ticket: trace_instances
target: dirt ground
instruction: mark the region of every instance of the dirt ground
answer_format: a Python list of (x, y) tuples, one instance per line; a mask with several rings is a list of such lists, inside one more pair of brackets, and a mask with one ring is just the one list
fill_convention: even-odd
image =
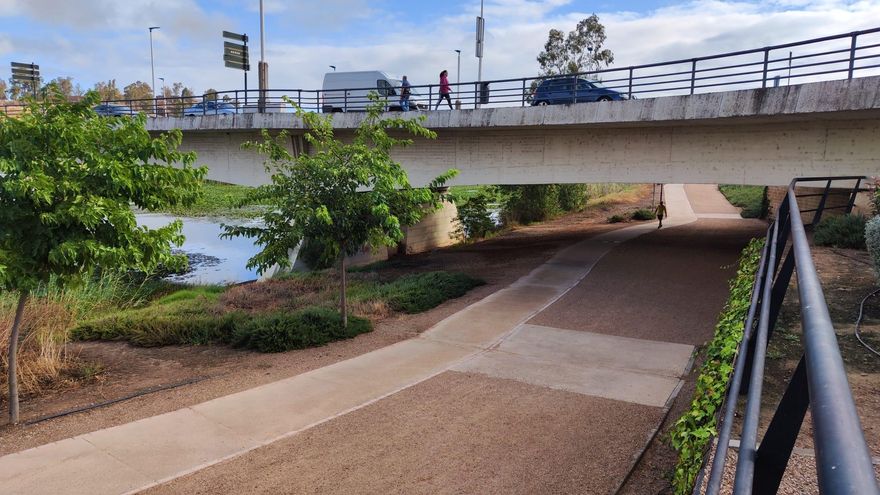
[[(441, 270), (459, 271), (485, 280), (487, 284), (423, 314), (392, 316), (376, 323), (374, 331), (350, 340), (335, 342), (327, 346), (278, 354), (263, 354), (212, 346), (141, 348), (114, 342), (71, 343), (71, 351), (98, 373), (92, 379), (66, 383), (37, 397), (25, 397), (21, 406), (23, 425), (0, 427), (0, 456), (65, 438), (167, 412), (315, 369), (371, 351), (411, 337), (427, 329), (447, 316), (509, 284), (546, 260), (561, 248), (590, 236), (627, 225), (606, 223), (607, 217), (651, 204), (651, 187), (643, 187), (632, 201), (599, 207), (541, 224), (516, 228), (487, 241), (403, 257), (391, 264), (391, 270), (403, 272)], [(32, 424), (27, 424), (44, 417), (108, 401), (120, 401), (109, 405)]]
[[(859, 344), (853, 333), (861, 299), (877, 287), (869, 256), (866, 251), (813, 247), (813, 259), (820, 277), (846, 366), (850, 385), (862, 423), (862, 428), (871, 453), (876, 458), (880, 457), (880, 358), (871, 353)], [(801, 333), (796, 281), (795, 277), (787, 295), (776, 331), (768, 349), (759, 437), (765, 430), (803, 351), (800, 340)], [(629, 494), (670, 494), (667, 481), (675, 462), (674, 454), (661, 433), (648, 450), (622, 493)], [(795, 447), (798, 453), (793, 456), (778, 493), (785, 495), (818, 494), (814, 463), (810, 414), (808, 410)], [(861, 329), (863, 337), (876, 349), (880, 349), (880, 295), (869, 299), (865, 305), (865, 317)], [(682, 390), (661, 430), (664, 434), (688, 406), (693, 392), (693, 380), (698, 370), (695, 366), (691, 378)], [(736, 450), (730, 449), (727, 464), (729, 469), (736, 461)], [(741, 416), (737, 415), (733, 437), (737, 439), (741, 426)], [(728, 469), (724, 478), (729, 483), (732, 479), (732, 470)], [(875, 467), (880, 477), (880, 466)]]
[[(659, 420), (660, 409), (593, 397), (469, 373), (446, 372), (423, 383), (294, 436), (192, 474), (145, 492), (159, 494), (185, 493), (198, 494), (231, 493), (299, 494), (342, 493), (429, 494), (489, 493), (518, 494), (553, 493), (610, 493), (625, 473), (633, 452), (644, 442), (644, 434)], [(595, 469), (595, 452), (602, 452), (602, 469)], [(616, 439), (610, 447), (607, 438)]]

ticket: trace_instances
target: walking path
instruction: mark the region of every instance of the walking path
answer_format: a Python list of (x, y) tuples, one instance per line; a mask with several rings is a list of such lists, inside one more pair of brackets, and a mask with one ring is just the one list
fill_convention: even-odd
[[(626, 461), (660, 417), (660, 409), (674, 394), (693, 351), (689, 342), (665, 342), (624, 337), (607, 331), (586, 332), (567, 324), (552, 325), (540, 321), (541, 316), (565, 310), (567, 293), (581, 282), (603, 256), (618, 244), (656, 230), (656, 223), (646, 223), (602, 234), (569, 247), (515, 283), (445, 319), (418, 337), (313, 371), (169, 413), (71, 438), (0, 458), (0, 485), (5, 493), (134, 493), (235, 457), (231, 464), (278, 458), (259, 454), (280, 448), (279, 457), (297, 462), (351, 459), (352, 466), (368, 466), (362, 459), (371, 448), (382, 445), (398, 459), (409, 445), (418, 453), (419, 445), (429, 445), (432, 452), (456, 435), (441, 427), (464, 428), (459, 434), (476, 440), (482, 435), (497, 443), (496, 435), (517, 435), (509, 430), (498, 430), (497, 419), (518, 410), (516, 420), (553, 414), (553, 421), (534, 421), (517, 429), (525, 436), (518, 445), (540, 446), (542, 440), (551, 441), (555, 431), (564, 439), (576, 429), (586, 445), (607, 444), (608, 431), (628, 421), (634, 423), (627, 438), (621, 438), (619, 455)], [(683, 186), (670, 184), (666, 190), (669, 229), (697, 221)], [(344, 491), (327, 467), (298, 470), (308, 491)], [(375, 476), (374, 466), (349, 479), (360, 491), (394, 491)], [(319, 454), (290, 458), (291, 441), (307, 442), (310, 436), (320, 440)], [(435, 490), (444, 475), (458, 477), (459, 471), (447, 468), (414, 489), (404, 484), (400, 493)], [(494, 414), (495, 420), (462, 425), (440, 418), (457, 410), (463, 415)], [(516, 467), (518, 463), (473, 455), (473, 464), (485, 463), (485, 469), (503, 470), (502, 463)], [(234, 484), (209, 488), (205, 493), (228, 491), (260, 491), (253, 486)], [(168, 493), (198, 491), (203, 481), (194, 480), (195, 486), (159, 486)], [(498, 477), (496, 489), (510, 491), (504, 480), (518, 480), (522, 472)], [(586, 411), (607, 429), (582, 428)], [(268, 483), (261, 488), (267, 493), (279, 491), (279, 485)], [(622, 474), (612, 468), (607, 475), (611, 483)], [(526, 487), (537, 480), (520, 479), (515, 487)], [(393, 440), (408, 432), (412, 437), (407, 443)], [(376, 441), (375, 428), (386, 437), (386, 443)], [(384, 411), (390, 419), (384, 423), (376, 418)], [(430, 464), (422, 467), (419, 473), (432, 473)], [(289, 492), (295, 484), (287, 483), (282, 491)], [(485, 480), (473, 490), (489, 487)], [(275, 476), (292, 473), (275, 469)], [(540, 313), (553, 304), (553, 312)], [(516, 455), (505, 449), (505, 457)]]

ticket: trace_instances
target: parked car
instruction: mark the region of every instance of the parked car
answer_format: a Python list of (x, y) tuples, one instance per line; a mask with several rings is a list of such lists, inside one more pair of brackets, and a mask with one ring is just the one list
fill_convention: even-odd
[(107, 103), (103, 103), (92, 108), (99, 116), (130, 116), (136, 113), (131, 107), (124, 105), (111, 104)]
[(219, 115), (234, 114), (238, 113), (234, 104), (221, 101), (209, 100), (194, 105), (184, 110), (183, 115), (186, 116), (209, 115)]
[[(394, 77), (382, 71), (374, 70), (372, 71), (329, 72), (324, 75), (321, 107), (323, 113), (344, 112), (353, 111), (364, 112), (370, 103), (368, 95), (371, 91), (377, 92), (380, 97), (388, 98), (388, 110), (400, 112), (399, 93), (402, 82), (400, 78)], [(414, 110), (421, 109), (427, 109), (427, 104), (416, 88), (411, 88), (410, 97), (410, 108)]]
[(547, 105), (619, 100), (628, 99), (626, 95), (614, 90), (603, 87), (600, 83), (570, 76), (565, 76), (545, 79), (538, 85), (532, 95), (531, 105)]

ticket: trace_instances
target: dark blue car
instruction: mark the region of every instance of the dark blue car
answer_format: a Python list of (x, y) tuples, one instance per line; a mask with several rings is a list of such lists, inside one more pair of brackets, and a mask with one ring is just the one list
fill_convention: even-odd
[(129, 106), (105, 103), (94, 106), (93, 110), (100, 116), (130, 116), (136, 113)]
[(539, 84), (532, 95), (531, 105), (548, 105), (619, 100), (627, 99), (626, 96), (614, 90), (603, 87), (599, 83), (569, 76), (544, 79)]
[(182, 111), (184, 116), (215, 115), (221, 114), (224, 115), (237, 113), (237, 108), (232, 104), (225, 102), (212, 100), (208, 100), (194, 105)]

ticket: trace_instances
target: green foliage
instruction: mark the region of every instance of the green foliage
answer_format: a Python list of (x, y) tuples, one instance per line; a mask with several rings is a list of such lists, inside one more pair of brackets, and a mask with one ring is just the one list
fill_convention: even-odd
[(714, 337), (705, 350), (705, 360), (700, 370), (691, 406), (676, 422), (669, 434), (670, 442), (679, 455), (673, 479), (673, 490), (676, 495), (689, 495), (693, 489), (696, 475), (706, 454), (711, 439), (716, 433), (716, 413), (722, 405), (738, 347), (743, 337), (744, 323), (748, 312), (752, 289), (764, 241), (760, 239), (753, 239), (743, 251), (735, 278), (730, 282), (730, 295), (717, 323)]
[(569, 212), (581, 211), (586, 206), (587, 198), (587, 184), (557, 184), (557, 195), (559, 207), (562, 211)]
[(826, 216), (815, 226), (813, 238), (814, 244), (820, 246), (830, 246), (839, 248), (866, 249), (865, 239), (866, 225), (867, 221), (864, 216), (860, 215), (847, 214), (843, 215)]
[(323, 240), (313, 239), (305, 239), (302, 243), (299, 251), (297, 255), (298, 259), (305, 263), (311, 270), (321, 270), (331, 268), (338, 259), (338, 248), (335, 244), (329, 243)]
[(457, 208), (458, 212), (457, 214), (458, 226), (455, 231), (456, 236), (466, 239), (472, 239), (485, 238), (498, 230), (498, 227), (490, 215), (488, 203), (490, 199), (486, 194), (480, 193), (459, 204)]
[(503, 207), (502, 214), (505, 223), (512, 223), (527, 224), (546, 220), (560, 213), (558, 194), (557, 188), (552, 184), (538, 184), (536, 185), (508, 186), (500, 186), (501, 190), (507, 195)]
[(880, 280), (880, 216), (876, 216), (866, 223), (865, 236), (866, 246), (872, 258), (876, 275)]
[(613, 223), (617, 223), (626, 222), (627, 220), (626, 216), (619, 214), (615, 214), (609, 217), (608, 216), (607, 222), (613, 224)]
[(438, 271), (403, 276), (398, 279), (379, 288), (380, 297), (387, 301), (393, 310), (412, 314), (426, 311), (437, 306), (448, 299), (460, 297), (476, 286), (485, 284), (482, 280), (475, 279), (464, 274)]
[(336, 340), (351, 338), (372, 330), (372, 325), (369, 320), (352, 316), (345, 327), (339, 313), (326, 308), (314, 307), (290, 314), (279, 312), (258, 316), (245, 322), (235, 330), (231, 343), (235, 346), (253, 349), (264, 353), (285, 351), (320, 346)]
[(769, 212), (769, 207), (768, 188), (764, 186), (738, 185), (719, 185), (719, 189), (730, 203), (742, 209), (741, 214), (742, 218), (766, 218)]
[(542, 75), (547, 76), (595, 71), (608, 66), (614, 61), (613, 53), (608, 49), (601, 48), (606, 40), (605, 28), (599, 21), (599, 17), (594, 14), (582, 20), (576, 25), (575, 29), (566, 35), (561, 30), (551, 29), (543, 50), (537, 58)]
[(171, 254), (171, 245), (183, 242), (179, 221), (155, 230), (137, 226), (130, 204), (148, 210), (193, 203), (206, 170), (193, 168), (194, 154), (177, 152), (182, 133), (175, 131), (154, 139), (145, 129), (145, 117), (109, 119), (97, 116), (91, 109), (98, 101), (97, 93), (89, 93), (81, 102), (69, 103), (53, 86), (41, 101), (30, 101), (28, 110), (14, 119), (0, 114), (0, 285), (3, 290), (29, 290), (37, 287), (54, 275), (60, 284), (80, 280), (98, 266), (151, 271), (162, 265), (173, 267), (185, 264), (185, 257)]
[[(225, 226), (224, 237), (241, 236), (254, 238), (263, 249), (248, 261), (248, 267), (263, 272), (276, 264), (286, 268), (290, 266), (289, 253), (307, 238), (322, 244), (335, 246), (342, 262), (341, 273), (345, 274), (344, 257), (355, 253), (365, 245), (373, 247), (392, 246), (404, 238), (403, 228), (418, 222), (425, 213), (439, 207), (443, 198), (435, 191), (458, 172), (452, 169), (433, 180), (427, 188), (412, 188), (405, 170), (389, 156), (392, 149), (412, 145), (412, 139), (391, 137), (389, 130), (416, 137), (431, 139), (437, 135), (421, 125), (425, 118), (381, 117), (386, 103), (371, 93), (371, 104), (352, 141), (346, 144), (335, 137), (331, 115), (325, 116), (297, 109), (297, 113), (309, 130), (305, 137), (313, 151), (294, 158), (286, 148), (287, 132), (273, 138), (264, 128), (262, 143), (249, 143), (245, 146), (255, 149), (267, 157), (266, 168), (271, 175), (271, 183), (257, 188), (248, 195), (247, 201), (268, 205), (260, 226)], [(343, 301), (345, 296), (345, 277), (340, 287)]]
[(230, 218), (254, 218), (260, 216), (264, 209), (260, 204), (251, 203), (246, 199), (253, 189), (252, 187), (228, 184), (210, 181), (206, 181), (201, 192), (195, 202), (189, 205), (175, 205), (153, 211), (167, 213), (173, 215), (188, 217), (197, 217), (212, 216)]
[(633, 220), (645, 221), (643, 220), (653, 220), (657, 218), (656, 213), (649, 209), (641, 208), (636, 210), (630, 215)]

